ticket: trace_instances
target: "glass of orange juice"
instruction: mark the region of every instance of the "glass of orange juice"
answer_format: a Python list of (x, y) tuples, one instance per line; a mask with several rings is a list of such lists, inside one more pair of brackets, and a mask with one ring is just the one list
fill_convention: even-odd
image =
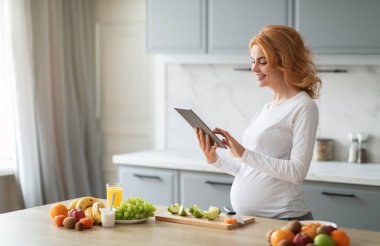
[(115, 198), (114, 200), (113, 207), (115, 207), (119, 206), (122, 201), (122, 195), (123, 191), (122, 184), (120, 183), (107, 183), (106, 185), (107, 199), (107, 203), (108, 209), (111, 205), (112, 195), (115, 194)]

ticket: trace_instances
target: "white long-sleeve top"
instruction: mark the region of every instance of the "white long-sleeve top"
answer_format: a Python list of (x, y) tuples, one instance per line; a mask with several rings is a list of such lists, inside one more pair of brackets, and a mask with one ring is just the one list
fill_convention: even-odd
[(244, 133), (242, 145), (247, 149), (239, 159), (221, 155), (213, 165), (230, 174), (235, 176), (230, 195), (231, 203), (235, 211), (241, 214), (272, 218), (283, 218), (303, 216), (310, 211), (304, 197), (302, 183), (307, 174), (312, 157), (319, 117), (318, 108), (315, 102), (305, 92), (301, 92), (276, 107), (269, 109), (269, 103), (264, 105), (256, 114)]

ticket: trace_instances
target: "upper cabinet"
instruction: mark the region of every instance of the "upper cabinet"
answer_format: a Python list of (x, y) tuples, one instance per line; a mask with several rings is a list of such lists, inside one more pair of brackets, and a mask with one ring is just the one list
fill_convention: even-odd
[(155, 53), (175, 53), (190, 54), (201, 53), (224, 54), (247, 54), (249, 41), (262, 27), (272, 24), (287, 25), (292, 26), (300, 32), (314, 53), (323, 54), (380, 54), (380, 34), (378, 30), (380, 25), (380, 0), (364, 0), (360, 1), (354, 0), (257, 0), (147, 0), (147, 29), (148, 33), (147, 44), (148, 52)]
[(148, 52), (155, 53), (221, 53), (248, 54), (248, 44), (253, 35), (264, 26), (270, 24), (277, 24), (286, 25), (290, 24), (290, 20), (288, 12), (290, 0), (208, 0), (147, 0), (147, 29), (148, 33), (147, 46)]
[(380, 25), (380, 1), (376, 0), (364, 0), (360, 1), (352, 0), (296, 0), (295, 5), (295, 26), (302, 34), (309, 46), (313, 47), (313, 52), (321, 54), (380, 54), (380, 33), (379, 29)]
[(147, 0), (147, 46), (148, 52), (159, 53), (204, 53), (206, 50), (206, 0)]
[(263, 27), (270, 24), (287, 25), (291, 24), (288, 10), (289, 8), (289, 0), (268, 0), (264, 1), (260, 0), (208, 0), (208, 53), (219, 53), (248, 54), (248, 45), (254, 34), (255, 34)]

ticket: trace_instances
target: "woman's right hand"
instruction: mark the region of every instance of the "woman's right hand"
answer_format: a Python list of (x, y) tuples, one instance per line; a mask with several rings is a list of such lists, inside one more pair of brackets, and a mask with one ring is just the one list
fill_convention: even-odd
[(211, 164), (217, 161), (218, 157), (216, 150), (217, 149), (217, 145), (216, 141), (212, 147), (211, 145), (210, 136), (202, 131), (202, 129), (195, 127), (195, 131), (197, 136), (198, 142), (200, 147), (203, 152), (206, 159), (209, 164)]

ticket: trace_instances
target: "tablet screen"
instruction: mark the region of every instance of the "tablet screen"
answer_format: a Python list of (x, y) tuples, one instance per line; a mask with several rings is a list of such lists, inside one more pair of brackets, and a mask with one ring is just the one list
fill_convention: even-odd
[(197, 127), (201, 129), (210, 136), (211, 144), (213, 146), (215, 141), (216, 142), (218, 146), (218, 147), (227, 149), (227, 148), (222, 142), (212, 131), (194, 112), (190, 109), (186, 108), (173, 108), (193, 127), (191, 128)]

